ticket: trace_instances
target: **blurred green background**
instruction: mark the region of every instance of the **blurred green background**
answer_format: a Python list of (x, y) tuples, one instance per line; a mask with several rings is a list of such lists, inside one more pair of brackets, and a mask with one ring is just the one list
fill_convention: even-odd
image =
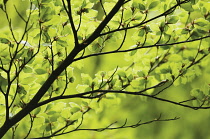
[[(158, 122), (145, 125), (135, 128), (129, 128), (117, 130), (109, 130), (101, 132), (79, 131), (69, 134), (58, 137), (55, 138), (58, 139), (68, 138), (75, 139), (210, 139), (210, 110), (194, 110), (171, 104), (164, 102), (160, 102), (156, 100), (149, 99), (145, 101), (138, 97), (126, 95), (121, 99), (120, 103), (113, 103), (113, 105), (102, 106), (100, 107), (105, 107), (103, 110), (98, 112), (92, 111), (85, 117), (84, 126), (86, 128), (90, 127), (95, 128), (105, 127), (114, 122), (117, 121), (120, 123), (116, 125), (122, 125), (127, 118), (128, 122), (128, 125), (137, 123), (140, 119), (143, 122), (149, 121), (160, 116), (161, 113), (163, 118), (169, 118), (180, 117), (179, 120), (164, 122)], [(83, 68), (74, 70), (78, 73), (78, 81), (79, 79), (79, 73), (83, 72), (91, 74), (92, 76), (98, 71), (104, 71), (113, 69), (117, 66), (121, 67), (122, 66), (131, 64), (122, 60), (123, 54), (117, 54), (113, 55), (109, 55), (98, 57), (91, 58), (82, 62), (85, 64)], [(203, 69), (203, 74), (192, 82), (185, 85), (178, 86), (174, 86), (169, 89), (167, 89), (163, 95), (167, 95), (169, 91), (171, 99), (180, 99), (185, 97), (190, 94), (190, 90), (193, 88), (202, 86), (205, 83), (209, 83), (210, 75), (210, 69), (208, 68), (209, 62), (208, 62), (205, 69)], [(21, 14), (25, 15), (25, 7), (27, 7), (26, 1), (13, 1), (9, 0), (7, 5), (10, 12), (9, 12), (12, 23), (15, 28), (19, 28), (23, 27), (23, 23), (17, 15), (18, 14), (14, 14), (14, 7), (13, 5), (14, 3)], [(9, 26), (2, 11), (0, 9), (0, 29), (3, 30)], [(23, 134), (26, 130), (22, 127)], [(5, 139), (9, 138), (6, 135)], [(21, 133), (17, 133), (17, 136)], [(110, 100), (106, 102), (109, 103)]]

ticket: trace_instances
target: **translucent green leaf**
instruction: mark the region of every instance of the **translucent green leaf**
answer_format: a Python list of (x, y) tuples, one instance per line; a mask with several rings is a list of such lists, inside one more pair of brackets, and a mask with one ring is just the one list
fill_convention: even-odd
[(122, 77), (126, 77), (126, 74), (124, 70), (118, 70), (117, 74)]
[(196, 20), (195, 23), (197, 25), (203, 27), (210, 24), (209, 23), (209, 22), (203, 18), (200, 18)]
[(172, 56), (171, 54), (168, 60), (174, 62), (181, 62), (182, 58), (179, 54), (173, 54)]
[(129, 81), (132, 81), (134, 78), (132, 74), (131, 74), (127, 77)]
[(208, 32), (205, 30), (196, 28), (196, 32), (197, 32), (201, 34), (206, 34)]
[(34, 115), (36, 115), (41, 111), (41, 107), (37, 107), (39, 108), (36, 108), (33, 112)]
[(147, 9), (146, 8), (145, 5), (142, 4), (140, 3), (139, 2), (138, 7), (139, 9), (143, 11)]
[(8, 39), (4, 38), (0, 38), (0, 43), (9, 44), (10, 42)]
[(151, 3), (150, 4), (148, 8), (150, 10), (158, 6), (159, 2), (160, 1), (154, 1)]
[(73, 77), (73, 72), (74, 68), (73, 67), (69, 67), (67, 68), (68, 74), (67, 72), (68, 76), (69, 77)]
[(87, 48), (91, 49), (90, 50), (90, 51), (95, 52), (97, 52), (101, 50), (101, 47), (99, 43), (95, 43), (97, 44), (94, 44)]
[(193, 96), (199, 99), (200, 100), (202, 100), (204, 97), (203, 91), (199, 88), (193, 88), (195, 89), (191, 90), (190, 94), (192, 95), (190, 96)]
[(56, 112), (58, 113), (54, 113), (50, 118), (51, 123), (52, 122), (56, 122), (60, 116), (60, 113)]
[(190, 1), (193, 5), (197, 3), (199, 0), (190, 0)]
[(29, 76), (25, 78), (23, 78), (20, 82), (20, 83), (26, 85), (26, 84), (30, 84), (34, 83), (34, 82), (36, 78), (33, 76)]
[(0, 105), (0, 115), (4, 114), (5, 112), (5, 105), (1, 104)]
[(73, 114), (70, 118), (72, 120), (76, 120), (82, 117), (82, 112), (77, 112)]
[(84, 99), (82, 102), (82, 104), (83, 106), (88, 107), (89, 103), (88, 105), (88, 101), (87, 103)]
[(62, 46), (63, 47), (67, 47), (68, 45), (67, 41), (61, 40), (63, 39), (58, 39), (56, 42), (56, 44)]
[(17, 91), (20, 95), (21, 94), (26, 95), (27, 93), (24, 87), (19, 85)]
[(166, 68), (164, 68), (160, 70), (162, 74), (165, 74), (170, 73), (170, 69)]
[(191, 3), (184, 3), (186, 4), (182, 4), (181, 7), (185, 10), (189, 12), (193, 12), (194, 10)]
[(97, 0), (88, 0), (92, 3), (95, 3), (99, 1)]
[(31, 67), (27, 66), (26, 65), (23, 69), (23, 72), (28, 73), (32, 73), (33, 69)]
[(109, 99), (116, 99), (116, 95), (112, 94), (106, 94), (106, 97), (104, 98)]
[(46, 112), (52, 109), (54, 105), (54, 103), (51, 103), (47, 105), (45, 109), (45, 113)]
[(7, 82), (8, 82), (5, 78), (0, 75), (0, 86), (3, 91), (6, 91)]
[(204, 91), (202, 92), (206, 95), (209, 95), (210, 89), (210, 85), (205, 83), (202, 90)]
[(92, 77), (91, 79), (90, 75), (82, 73), (81, 72), (81, 76), (83, 84), (90, 85), (92, 81)]
[(139, 8), (139, 4), (137, 2), (133, 2), (132, 5), (132, 7), (137, 8)]
[(185, 28), (180, 32), (183, 34), (188, 34), (190, 30)]
[(64, 108), (61, 113), (61, 116), (65, 118), (69, 118), (72, 114), (70, 113), (70, 109), (72, 108), (66, 107), (68, 108)]
[(35, 69), (35, 72), (39, 75), (47, 73), (46, 69), (38, 68), (39, 69)]
[(78, 107), (74, 107), (69, 110), (73, 113), (75, 113), (81, 110), (82, 109)]
[(145, 77), (146, 75), (145, 71), (140, 70), (140, 71), (137, 72), (137, 75), (140, 77)]
[(143, 37), (145, 34), (145, 30), (143, 29), (141, 29), (138, 34), (138, 36)]
[(46, 113), (49, 115), (53, 115), (56, 114), (56, 111), (53, 110)]
[(200, 33), (199, 35), (198, 32), (197, 33), (195, 29), (194, 32), (193, 30), (190, 36), (192, 39), (196, 39), (200, 37)]
[(48, 123), (46, 127), (45, 126), (45, 130), (49, 132), (50, 131), (52, 130), (52, 126), (51, 123)]
[(171, 16), (167, 21), (167, 23), (171, 24), (175, 24), (179, 19), (179, 17), (177, 16)]

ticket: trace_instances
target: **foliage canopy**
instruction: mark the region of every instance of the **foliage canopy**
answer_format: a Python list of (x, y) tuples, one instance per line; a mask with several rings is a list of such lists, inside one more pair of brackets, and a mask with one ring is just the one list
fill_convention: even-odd
[[(171, 95), (167, 88), (174, 86), (184, 85), (191, 82), (201, 75), (205, 66), (209, 63), (210, 41), (210, 3), (206, 0), (156, 0), (152, 1), (140, 0), (82, 0), (78, 1), (64, 0), (29, 0), (14, 2), (5, 0), (1, 0), (0, 4), (2, 19), (0, 39), (0, 127), (0, 137), (6, 136), (12, 138), (48, 138), (83, 130), (92, 131), (100, 131), (138, 126), (155, 122), (177, 120), (179, 117), (165, 119), (160, 116), (153, 120), (131, 124), (126, 121), (121, 125), (114, 122), (102, 127), (91, 127), (86, 124), (85, 119), (115, 105), (120, 105), (121, 101), (125, 101), (127, 97), (133, 96), (138, 97), (143, 101), (149, 101), (153, 99), (193, 109), (209, 109), (210, 96), (209, 83), (204, 83), (203, 87), (193, 88), (191, 92), (186, 92), (187, 98), (172, 99), (163, 94)], [(18, 129), (26, 129), (24, 133)]]

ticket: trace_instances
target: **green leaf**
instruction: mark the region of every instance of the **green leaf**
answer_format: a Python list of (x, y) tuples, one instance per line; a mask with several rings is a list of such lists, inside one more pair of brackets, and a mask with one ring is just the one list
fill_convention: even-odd
[(27, 93), (24, 87), (20, 85), (18, 85), (17, 92), (20, 94), (26, 95)]
[(9, 44), (10, 42), (8, 39), (4, 38), (0, 38), (0, 43)]
[(78, 84), (76, 88), (76, 89), (79, 93), (83, 93), (89, 91), (91, 91), (91, 87), (88, 85), (82, 85)]
[(139, 9), (143, 11), (147, 9), (146, 8), (145, 5), (142, 4), (140, 3), (139, 2), (138, 7)]
[(156, 8), (154, 7), (158, 7), (159, 1), (154, 1), (151, 3), (150, 4), (148, 8), (150, 10)]
[(1, 76), (1, 73), (0, 75), (0, 86), (3, 91), (6, 91), (7, 81), (4, 77)]
[(190, 1), (193, 5), (197, 3), (199, 0), (190, 0)]
[(141, 29), (138, 34), (138, 36), (143, 37), (145, 34), (145, 30), (143, 29)]
[(135, 55), (137, 51), (138, 50), (133, 50), (128, 54), (131, 56)]
[(137, 75), (140, 77), (145, 77), (146, 76), (146, 72), (141, 70), (137, 72)]
[(203, 18), (200, 18), (196, 20), (195, 23), (197, 25), (203, 27), (210, 24), (209, 23), (209, 22)]
[(139, 6), (138, 2), (133, 2), (132, 5), (132, 7), (137, 8), (139, 8)]
[(167, 21), (167, 23), (172, 24), (178, 23), (176, 22), (180, 19), (179, 18), (178, 16), (170, 16), (170, 17)]
[(72, 120), (76, 120), (82, 117), (82, 112), (77, 112), (73, 114), (70, 118)]
[(90, 85), (92, 81), (92, 77), (91, 79), (90, 75), (82, 73), (81, 75), (82, 81), (82, 83), (86, 85)]
[(199, 88), (193, 88), (195, 89), (191, 90), (190, 94), (192, 95), (190, 96), (193, 96), (199, 99), (200, 100), (202, 100), (204, 98), (204, 94), (203, 91)]
[(47, 73), (46, 69), (38, 68), (39, 69), (35, 69), (35, 72), (39, 75)]
[(182, 4), (181, 7), (185, 10), (189, 12), (193, 12), (194, 10), (191, 3), (184, 3), (186, 4)]
[(78, 107), (74, 107), (69, 110), (73, 113), (75, 113), (81, 110), (82, 109)]
[(33, 69), (30, 67), (26, 65), (23, 69), (23, 72), (28, 73), (32, 73)]
[(171, 54), (168, 60), (172, 62), (178, 62), (182, 61), (182, 57), (178, 54), (173, 54), (172, 56)]
[(67, 41), (61, 40), (63, 39), (59, 39), (56, 41), (56, 45), (58, 45), (62, 47), (67, 47), (68, 45)]
[(34, 116), (35, 115), (36, 115), (40, 113), (41, 109), (41, 107), (39, 107), (37, 108), (33, 111)]
[(192, 39), (196, 39), (200, 37), (199, 33), (198, 32), (197, 33), (195, 29), (194, 32), (193, 30), (190, 36)]
[(121, 77), (126, 77), (126, 72), (122, 69), (120, 70), (118, 70), (117, 74)]
[(29, 76), (25, 78), (23, 78), (20, 82), (20, 83), (25, 85), (29, 84), (33, 84), (36, 79), (34, 76)]

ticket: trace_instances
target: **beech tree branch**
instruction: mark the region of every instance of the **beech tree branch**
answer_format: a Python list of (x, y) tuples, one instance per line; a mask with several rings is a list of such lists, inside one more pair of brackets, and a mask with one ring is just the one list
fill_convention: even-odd
[(87, 55), (82, 57), (76, 58), (73, 60), (76, 61), (84, 59), (95, 56), (108, 55), (106, 54), (121, 53), (130, 52), (135, 50), (149, 48), (156, 47), (160, 46), (158, 47), (169, 46), (174, 46), (172, 45), (187, 43), (197, 41), (208, 38), (210, 38), (210, 35), (202, 37), (195, 39), (191, 40), (187, 40), (178, 42), (171, 43), (161, 44), (155, 44), (146, 46), (138, 47), (130, 49), (122, 50), (117, 50), (105, 52), (98, 53), (92, 54)]

